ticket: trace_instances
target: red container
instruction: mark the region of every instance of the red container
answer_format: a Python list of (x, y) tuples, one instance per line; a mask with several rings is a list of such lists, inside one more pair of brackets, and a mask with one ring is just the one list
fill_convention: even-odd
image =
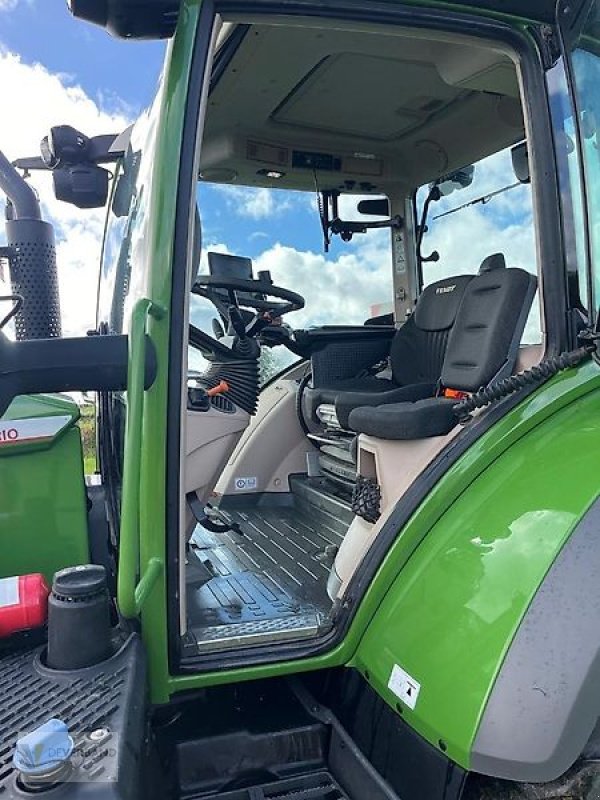
[(0, 579), (0, 637), (6, 637), (16, 632), (41, 626), (46, 623), (49, 589), (42, 574), (30, 574), (26, 575)]

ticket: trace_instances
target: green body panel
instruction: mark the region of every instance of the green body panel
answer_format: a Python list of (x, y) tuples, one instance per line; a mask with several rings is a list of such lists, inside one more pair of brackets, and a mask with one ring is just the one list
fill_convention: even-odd
[(571, 404), (534, 429), (491, 464), (443, 513), (397, 578), (380, 607), (356, 653), (354, 664), (368, 676), (376, 690), (393, 706), (399, 700), (387, 686), (395, 663), (422, 685), (414, 711), (403, 705), (402, 712), (411, 725), (437, 747), (441, 739), (449, 757), (468, 769), (469, 754), (486, 701), (507, 650), (538, 587), (579, 519), (600, 492), (596, 471), (597, 453), (600, 446), (600, 393), (599, 389)]
[[(140, 246), (132, 255), (131, 264), (133, 293), (139, 298), (145, 296), (166, 313), (149, 318), (147, 330), (155, 349), (157, 360), (157, 376), (151, 388), (145, 393), (142, 412), (142, 445), (139, 472), (139, 572), (153, 574), (155, 562), (165, 562), (166, 534), (166, 433), (170, 315), (173, 263), (173, 250), (180, 155), (183, 136), (184, 116), (197, 23), (201, 0), (183, 0), (177, 35), (169, 44), (159, 92), (146, 120), (147, 136), (138, 195), (146, 206), (139, 212)], [(153, 702), (165, 702), (168, 698), (169, 669), (168, 665), (166, 579), (164, 569), (145, 595), (141, 613), (142, 635), (148, 658), (151, 694)], [(139, 454), (129, 452), (126, 446), (124, 457), (126, 471), (128, 459), (139, 460)]]
[[(600, 424), (600, 370), (596, 364), (588, 362), (580, 367), (561, 374), (537, 391), (504, 417), (469, 449), (434, 487), (393, 543), (356, 610), (352, 623), (343, 641), (324, 654), (302, 660), (279, 662), (245, 668), (171, 677), (169, 688), (170, 693), (208, 686), (326, 668), (347, 664), (368, 670), (375, 688), (391, 703), (395, 704), (393, 696), (386, 688), (392, 664), (379, 674), (377, 664), (380, 641), (371, 634), (375, 630), (383, 634), (386, 602), (392, 602), (401, 592), (405, 573), (403, 569), (430, 531), (461, 495), (468, 497), (467, 491), (480, 475), (489, 469), (489, 478), (493, 476), (497, 461), (501, 472), (505, 471), (504, 463), (509, 462), (508, 471), (512, 471), (512, 448), (529, 433), (533, 441), (538, 433), (534, 430), (542, 425), (558, 439), (562, 424), (561, 416), (563, 409), (579, 409), (579, 400), (592, 392)], [(586, 469), (590, 472), (591, 461), (584, 463), (578, 450), (570, 454), (569, 485), (577, 483)], [(586, 510), (588, 503), (584, 498), (574, 503), (579, 506), (569, 521), (567, 533)], [(547, 507), (552, 507), (555, 486), (547, 480), (541, 490), (545, 493)], [(527, 494), (528, 466), (524, 465), (519, 477), (523, 483), (522, 494)], [(579, 417), (583, 442), (588, 427), (596, 424), (589, 418), (585, 426)], [(418, 645), (426, 653), (430, 645), (426, 636)], [(534, 593), (539, 581), (534, 575), (530, 589)], [(407, 721), (413, 723), (412, 717), (406, 714)], [(422, 592), (428, 591), (428, 581)], [(444, 575), (444, 586), (449, 578)]]
[(0, 577), (42, 572), (49, 582), (57, 569), (89, 562), (86, 495), (84, 483), (81, 438), (76, 422), (79, 417), (78, 407), (72, 401), (50, 396), (18, 397), (11, 405), (3, 417), (1, 422), (31, 420), (45, 421), (55, 417), (68, 419), (57, 435), (28, 442), (1, 445), (0, 450)]
[[(562, 411), (600, 386), (600, 372), (594, 364), (589, 364), (561, 375), (537, 391), (492, 428), (464, 454), (432, 490), (394, 542), (356, 610), (345, 639), (319, 656), (234, 669), (192, 674), (170, 675), (168, 659), (166, 574), (163, 570), (145, 595), (141, 611), (142, 633), (148, 655), (151, 696), (154, 703), (166, 702), (172, 694), (200, 687), (349, 664), (368, 669), (378, 691), (393, 703), (386, 686), (392, 664), (380, 662), (381, 638), (389, 626), (389, 604), (402, 603), (405, 590), (408, 606), (421, 591), (426, 595), (431, 581), (440, 581), (440, 568), (445, 586), (449, 579), (441, 566), (419, 589), (410, 577), (421, 561), (406, 564), (444, 514), (450, 514), (459, 497), (467, 510), (471, 502), (469, 487), (473, 484), (473, 515), (484, 491), (514, 471), (512, 449), (537, 426), (545, 441), (557, 437), (553, 450), (561, 454), (567, 448), (558, 432), (565, 416), (573, 426), (576, 412)], [(176, 36), (169, 46), (160, 92), (147, 120), (150, 132), (144, 158), (153, 164), (142, 182), (144, 208), (140, 224), (144, 245), (132, 254), (133, 300), (144, 296), (166, 312), (163, 317), (149, 319), (148, 331), (157, 352), (158, 372), (154, 384), (145, 395), (142, 413), (142, 456), (139, 472), (140, 576), (166, 557), (166, 433), (169, 330), (177, 185), (186, 98), (200, 8), (199, 0), (184, 0)], [(583, 473), (590, 473), (591, 461), (584, 462), (577, 451), (569, 454), (569, 485), (582, 485), (581, 493), (572, 493), (570, 506), (553, 532), (552, 541), (533, 570), (522, 570), (519, 601), (511, 610), (512, 622), (494, 633), (490, 647), (495, 650), (484, 677), (477, 677), (475, 709), (459, 731), (444, 730), (452, 757), (467, 764), (469, 747), (489, 688), (518, 620), (565, 537), (592, 499), (593, 489)], [(407, 719), (430, 738), (446, 724), (443, 709), (438, 719), (429, 708), (422, 720), (416, 715)], [(530, 512), (553, 508), (554, 486), (541, 480)], [(431, 619), (411, 621), (424, 632), (417, 644), (425, 653), (431, 642), (427, 630), (434, 630)], [(452, 557), (449, 565), (463, 576), (465, 570), (477, 571), (477, 559), (469, 559), (457, 568)], [(452, 625), (460, 624), (459, 601), (466, 594), (459, 581)], [(526, 487), (531, 464), (520, 463), (520, 479)], [(426, 557), (437, 544), (439, 528), (423, 548)], [(538, 431), (522, 447), (525, 454), (536, 445)], [(480, 537), (499, 536), (490, 526)], [(410, 671), (411, 665), (399, 653), (397, 660)], [(534, 519), (541, 528), (547, 527), (544, 515)], [(437, 668), (439, 684), (443, 686), (443, 669)], [(125, 461), (136, 456), (126, 450)], [(471, 536), (462, 543), (468, 549)], [(488, 469), (480, 485), (478, 479)], [(438, 583), (439, 596), (445, 596)]]

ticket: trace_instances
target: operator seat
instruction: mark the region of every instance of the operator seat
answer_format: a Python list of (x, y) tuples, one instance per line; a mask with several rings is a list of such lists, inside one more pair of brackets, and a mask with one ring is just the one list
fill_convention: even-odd
[(342, 428), (348, 428), (348, 415), (352, 409), (367, 405), (375, 406), (429, 397), (433, 394), (439, 380), (449, 335), (453, 325), (466, 288), (473, 279), (473, 275), (461, 275), (441, 280), (426, 287), (418, 299), (414, 312), (394, 335), (391, 344), (390, 353), (391, 379), (369, 376), (329, 381), (326, 385), (306, 390), (306, 397), (312, 419), (320, 405), (335, 404), (338, 421)]
[(504, 257), (498, 255), (484, 262), (479, 274), (467, 285), (448, 343), (441, 372), (441, 386), (437, 396), (416, 401), (356, 407), (350, 411), (348, 424), (353, 431), (383, 439), (406, 440), (445, 435), (458, 423), (452, 410), (459, 396), (475, 392), (492, 381), (506, 377), (512, 373), (517, 360), (520, 342), (537, 287), (536, 277), (522, 269), (505, 267)]

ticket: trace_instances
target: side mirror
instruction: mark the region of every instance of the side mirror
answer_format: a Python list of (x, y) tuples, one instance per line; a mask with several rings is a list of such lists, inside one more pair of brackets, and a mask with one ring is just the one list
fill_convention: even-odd
[(475, 165), (470, 165), (447, 175), (443, 176), (436, 181), (441, 196), (446, 196), (457, 190), (465, 189), (472, 184), (475, 171)]
[(371, 199), (363, 200), (358, 203), (357, 209), (360, 214), (376, 216), (389, 217), (390, 215), (389, 201), (385, 198), (380, 198), (378, 199)]
[(530, 183), (531, 179), (530, 175), (528, 151), (527, 143), (524, 142), (512, 148), (511, 154), (513, 170), (518, 181), (523, 184)]
[(91, 164), (79, 164), (55, 169), (53, 173), (54, 191), (58, 200), (72, 204), (81, 209), (102, 208), (107, 202), (109, 190), (109, 172), (101, 167)]

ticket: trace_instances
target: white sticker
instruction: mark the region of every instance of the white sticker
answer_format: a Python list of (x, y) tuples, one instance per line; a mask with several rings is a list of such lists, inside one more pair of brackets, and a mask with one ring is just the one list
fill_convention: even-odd
[(31, 418), (0, 422), (0, 446), (4, 445), (13, 444), (50, 439), (57, 435), (59, 431), (65, 427), (72, 421), (72, 417), (68, 416), (51, 416), (49, 417)]
[(235, 491), (253, 490), (257, 489), (258, 483), (258, 477), (239, 477), (234, 479), (234, 487)]
[(413, 678), (399, 666), (394, 665), (388, 684), (388, 688), (404, 703), (412, 710), (414, 711), (421, 688), (421, 684)]
[(19, 581), (18, 577), (12, 577), (10, 578), (0, 579), (0, 608), (17, 605), (19, 602)]

